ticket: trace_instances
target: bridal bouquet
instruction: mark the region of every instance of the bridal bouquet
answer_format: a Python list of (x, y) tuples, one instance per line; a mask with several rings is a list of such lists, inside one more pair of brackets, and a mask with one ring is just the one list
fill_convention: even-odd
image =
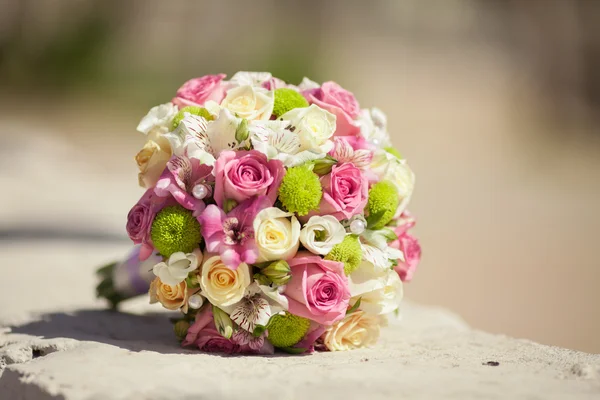
[(208, 352), (272, 354), (277, 349), (295, 354), (319, 350), (339, 351), (374, 345), (386, 320), (386, 315), (396, 311), (402, 298), (402, 283), (410, 280), (420, 259), (420, 245), (408, 231), (416, 223), (407, 210), (415, 179), (404, 158), (392, 147), (386, 127), (386, 116), (378, 109), (361, 109), (353, 94), (332, 81), (319, 84), (305, 78), (297, 87), (265, 73), (238, 72), (227, 81), (225, 74), (203, 76), (184, 83), (170, 102), (152, 108), (136, 128), (147, 137), (147, 142), (135, 158), (140, 169), (139, 184), (147, 190), (128, 214), (127, 231), (136, 246), (136, 260), (151, 272), (150, 302), (183, 313), (173, 327), (182, 345)]

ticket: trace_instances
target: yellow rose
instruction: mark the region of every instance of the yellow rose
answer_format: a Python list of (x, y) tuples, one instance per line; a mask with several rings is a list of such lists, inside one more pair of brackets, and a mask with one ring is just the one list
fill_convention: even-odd
[(140, 187), (149, 188), (155, 185), (166, 166), (172, 154), (172, 150), (169, 141), (163, 135), (162, 128), (154, 128), (148, 135), (149, 139), (144, 146), (136, 156), (135, 159), (138, 165), (140, 171), (138, 177)]
[(256, 216), (253, 222), (253, 226), (255, 233), (255, 239), (259, 252), (259, 257), (258, 262), (262, 262), (276, 260), (286, 260), (292, 258), (297, 252), (299, 246), (300, 230), (300, 224), (294, 214), (283, 211), (276, 207), (272, 207), (261, 210)]
[(247, 85), (228, 90), (226, 98), (221, 102), (221, 107), (227, 109), (239, 118), (243, 118), (249, 120), (269, 120), (272, 114), (274, 102), (274, 92), (263, 88), (255, 87), (248, 85)]
[(185, 314), (188, 310), (188, 306), (187, 302), (189, 293), (185, 280), (174, 286), (163, 283), (157, 276), (151, 283), (149, 291), (150, 299), (150, 303), (153, 304), (159, 301), (166, 309), (173, 310), (181, 309)]
[(246, 288), (251, 284), (251, 278), (249, 266), (244, 263), (240, 264), (236, 270), (227, 267), (218, 255), (207, 258), (203, 264), (200, 277), (200, 286), (202, 291), (202, 295), (205, 297), (214, 305), (221, 308), (231, 306), (239, 301), (243, 298)]
[(381, 316), (375, 316), (369, 315), (359, 310), (348, 315), (342, 320), (327, 328), (323, 337), (325, 346), (331, 351), (343, 351), (372, 346), (377, 342), (380, 334), (380, 327), (386, 325), (386, 319)]

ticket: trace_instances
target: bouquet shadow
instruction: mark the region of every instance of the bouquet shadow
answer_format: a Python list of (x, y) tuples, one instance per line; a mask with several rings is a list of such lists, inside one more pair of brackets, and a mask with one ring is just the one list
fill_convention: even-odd
[[(111, 310), (84, 309), (71, 312), (62, 312), (43, 314), (33, 321), (19, 325), (11, 326), (11, 333), (31, 335), (49, 339), (68, 338), (80, 341), (86, 341), (107, 344), (131, 351), (151, 351), (163, 354), (201, 354), (220, 357), (235, 357), (241, 355), (227, 355), (215, 353), (200, 353), (199, 350), (181, 348), (174, 335), (172, 325), (168, 319), (181, 315), (177, 313), (168, 313), (162, 312), (139, 314), (135, 314)], [(274, 355), (252, 355), (260, 357), (278, 357), (284, 354), (276, 354)]]

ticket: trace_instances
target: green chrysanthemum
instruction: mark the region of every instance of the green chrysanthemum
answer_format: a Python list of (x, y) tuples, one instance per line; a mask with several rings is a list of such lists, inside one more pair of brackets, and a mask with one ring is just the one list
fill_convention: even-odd
[(208, 120), (212, 120), (213, 118), (206, 108), (195, 106), (186, 106), (177, 113), (173, 119), (172, 124), (172, 128), (173, 130), (177, 128), (179, 124), (184, 118), (186, 112), (190, 114), (201, 116)]
[(307, 214), (311, 211), (317, 209), (322, 197), (322, 188), (318, 176), (305, 166), (296, 166), (288, 169), (282, 181), (279, 191), (279, 199), (284, 207), (290, 212), (294, 212), (301, 216)]
[(293, 109), (298, 108), (308, 107), (309, 105), (306, 99), (298, 92), (292, 89), (286, 88), (279, 88), (274, 91), (274, 100), (273, 115), (279, 117), (289, 111)]
[(367, 221), (370, 229), (374, 229), (374, 230), (383, 228), (386, 224), (392, 220), (397, 208), (399, 204), (399, 198), (397, 189), (390, 181), (380, 181), (372, 186), (370, 190), (366, 209), (368, 213)]
[(283, 348), (292, 346), (298, 343), (306, 334), (310, 326), (310, 320), (287, 312), (284, 314), (279, 314), (272, 316), (267, 326), (268, 334), (267, 339), (276, 347), (281, 347)]
[(401, 154), (396, 148), (392, 147), (385, 147), (384, 150), (389, 153), (395, 156), (399, 159), (402, 159), (402, 155)]
[(357, 235), (347, 235), (342, 242), (334, 246), (330, 252), (326, 255), (325, 259), (342, 262), (344, 263), (344, 271), (347, 276), (357, 269), (362, 259), (362, 252), (359, 240)]
[(200, 224), (190, 211), (180, 206), (169, 206), (161, 210), (156, 216), (153, 222), (151, 230), (151, 236), (155, 249), (163, 256), (168, 257), (174, 253), (179, 251), (189, 253), (193, 251), (197, 247), (201, 240)]

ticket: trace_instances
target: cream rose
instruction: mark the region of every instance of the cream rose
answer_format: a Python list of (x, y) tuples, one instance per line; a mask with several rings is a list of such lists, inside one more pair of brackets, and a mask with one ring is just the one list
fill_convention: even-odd
[(230, 306), (240, 301), (243, 297), (246, 289), (251, 283), (251, 278), (249, 266), (245, 263), (241, 263), (236, 270), (228, 268), (222, 261), (219, 255), (206, 258), (203, 264), (199, 281), (203, 296), (205, 297), (214, 305), (221, 308)]
[(221, 104), (221, 108), (226, 108), (239, 118), (244, 118), (248, 120), (269, 120), (273, 111), (274, 99), (274, 92), (262, 88), (245, 85), (229, 90), (225, 98)]
[(401, 160), (384, 150), (377, 150), (374, 156), (371, 164), (369, 168), (382, 180), (388, 180), (396, 186), (400, 199), (400, 203), (398, 209), (396, 210), (395, 217), (400, 216), (407, 206), (414, 190), (415, 176), (405, 160)]
[(137, 127), (137, 130), (142, 133), (147, 134), (151, 131), (157, 128), (163, 128), (159, 130), (166, 132), (168, 131), (174, 117), (178, 112), (178, 107), (170, 102), (152, 108), (145, 117), (144, 116)]
[(369, 315), (364, 312), (359, 310), (347, 315), (343, 320), (339, 321), (327, 328), (323, 336), (323, 340), (326, 347), (331, 351), (345, 351), (374, 345), (378, 340), (380, 333), (380, 327), (386, 325), (386, 317)]
[(333, 143), (329, 140), (334, 134), (336, 127), (336, 116), (333, 114), (313, 104), (305, 108), (297, 108), (290, 111), (281, 116), (281, 119), (289, 121), (294, 128), (294, 132), (300, 138), (301, 146), (298, 151), (309, 150), (327, 153), (333, 148)]
[(350, 305), (354, 304), (361, 298), (360, 309), (366, 313), (372, 315), (376, 315), (387, 314), (394, 311), (398, 308), (403, 296), (403, 289), (402, 282), (397, 274), (393, 269), (377, 266), (367, 261), (363, 261), (357, 270), (354, 271), (348, 278), (351, 296)]
[(153, 187), (157, 182), (172, 154), (172, 150), (168, 139), (160, 131), (155, 129), (150, 132), (149, 139), (141, 150), (135, 157), (139, 170), (138, 178), (140, 186), (146, 188)]
[(342, 242), (346, 235), (346, 230), (334, 216), (328, 215), (324, 216), (312, 216), (304, 226), (300, 233), (300, 241), (307, 249), (313, 253), (323, 255), (328, 254), (335, 245)]
[(149, 291), (151, 304), (158, 302), (162, 304), (164, 308), (171, 310), (176, 310), (181, 308), (184, 313), (187, 313), (188, 309), (187, 299), (189, 294), (185, 280), (174, 286), (163, 283), (159, 277), (156, 277), (151, 283)]
[(276, 207), (269, 207), (259, 212), (254, 219), (253, 224), (256, 244), (259, 250), (258, 262), (262, 262), (276, 260), (286, 260), (292, 258), (297, 252), (299, 246), (300, 224), (294, 214), (283, 211)]

